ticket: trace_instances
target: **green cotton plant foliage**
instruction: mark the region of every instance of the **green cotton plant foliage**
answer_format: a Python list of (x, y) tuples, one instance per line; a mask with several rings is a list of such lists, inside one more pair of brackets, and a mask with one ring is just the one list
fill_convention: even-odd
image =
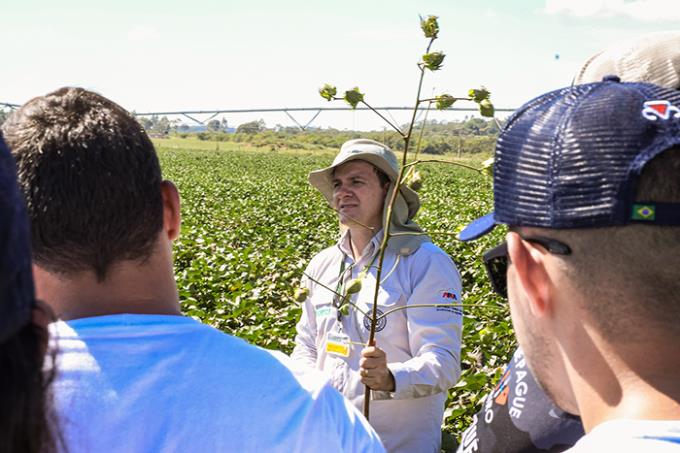
[(479, 103), (490, 98), (490, 93), (488, 89), (483, 86), (477, 89), (469, 89), (468, 95), (474, 102)]
[(319, 94), (320, 94), (322, 98), (326, 99), (327, 101), (331, 101), (335, 99), (335, 97), (337, 94), (337, 89), (336, 87), (329, 84), (325, 84), (322, 88), (319, 89)]
[(479, 107), (480, 113), (483, 117), (493, 117), (495, 113), (495, 111), (494, 107), (492, 103), (489, 99), (484, 99), (479, 103)]
[(362, 279), (360, 278), (356, 278), (352, 280), (351, 280), (348, 285), (346, 289), (346, 293), (349, 294), (353, 294), (357, 293), (361, 290), (362, 286)]
[(358, 86), (353, 89), (345, 92), (344, 99), (352, 108), (356, 108), (358, 104), (364, 100), (364, 94), (360, 92)]
[(481, 163), (482, 172), (488, 176), (493, 176), (493, 168), (495, 160), (493, 156)]
[(435, 71), (441, 69), (445, 56), (442, 52), (432, 52), (422, 56), (424, 67), (432, 71)]
[(437, 110), (444, 110), (449, 108), (453, 105), (456, 100), (456, 98), (452, 96), (447, 94), (443, 94), (435, 98), (435, 106)]
[(427, 38), (436, 39), (438, 36), (439, 30), (438, 17), (431, 15), (424, 18), (420, 16), (420, 25), (425, 37)]
[(307, 298), (309, 294), (309, 292), (308, 288), (297, 288), (295, 292), (293, 297), (295, 301), (300, 302), (304, 302)]

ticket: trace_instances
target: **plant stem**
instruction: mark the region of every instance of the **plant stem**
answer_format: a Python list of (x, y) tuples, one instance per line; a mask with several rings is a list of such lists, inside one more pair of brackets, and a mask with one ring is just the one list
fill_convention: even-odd
[(411, 305), (403, 306), (394, 308), (389, 310), (378, 316), (378, 320), (392, 313), (402, 310), (413, 308), (442, 307), (453, 307), (468, 308), (477, 307), (490, 308), (500, 310), (504, 310), (508, 307), (480, 304), (413, 304)]
[[(383, 238), (380, 247), (378, 262), (376, 273), (376, 284), (374, 294), (369, 338), (367, 346), (375, 346), (375, 332), (377, 320), (377, 302), (383, 263), (388, 241), (390, 237), (390, 231), (393, 208), (394, 204), (399, 193), (407, 161), (410, 138), (413, 130), (414, 124), (418, 109), (425, 71), (424, 67), (419, 66), (420, 74), (415, 104), (411, 120), (407, 134), (402, 136), (404, 140), (404, 148), (402, 158), (402, 164), (398, 176), (395, 181), (393, 190), (391, 194), (387, 209)], [(367, 420), (369, 419), (371, 389), (366, 385), (364, 396), (363, 412)], [(427, 48), (427, 54), (435, 38), (431, 38)]]
[[(472, 98), (466, 97), (454, 97), (452, 98), (456, 101), (472, 101)], [(437, 100), (436, 96), (435, 98), (431, 98), (421, 99), (420, 102), (433, 102)]]
[(420, 236), (425, 235), (429, 236), (434, 235), (444, 235), (457, 236), (458, 233), (439, 231), (437, 232), (407, 232), (391, 233), (390, 235), (391, 237), (402, 236), (410, 236), (408, 235), (416, 236)]
[(360, 102), (363, 104), (376, 114), (395, 130), (400, 136), (404, 137), (404, 133), (395, 125), (390, 121), (383, 115), (363, 100)]
[(431, 100), (428, 104), (420, 130), (420, 135), (419, 133), (418, 141), (416, 147), (415, 155), (414, 159), (417, 161), (421, 149), (421, 145), (424, 132), (426, 125), (427, 118), (432, 105), (432, 101)]
[(342, 298), (344, 297), (344, 296), (333, 289), (329, 287), (312, 277), (310, 275), (303, 271), (303, 275), (322, 287), (328, 290), (334, 294)]
[(413, 166), (422, 163), (430, 163), (434, 162), (439, 163), (443, 163), (451, 165), (458, 166), (472, 170), (473, 170), (481, 174), (482, 170), (468, 165), (457, 162), (437, 159), (424, 159), (422, 160), (417, 160), (412, 162), (404, 165), (407, 167)]

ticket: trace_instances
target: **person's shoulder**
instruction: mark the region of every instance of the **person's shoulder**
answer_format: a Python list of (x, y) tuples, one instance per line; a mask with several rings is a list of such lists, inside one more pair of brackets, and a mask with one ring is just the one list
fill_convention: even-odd
[(337, 244), (333, 244), (314, 255), (310, 261), (307, 267), (307, 273), (312, 273), (319, 269), (324, 269), (330, 265), (338, 261), (342, 257), (342, 253), (338, 248)]
[(442, 249), (438, 246), (432, 242), (424, 242), (413, 255), (420, 256), (429, 256), (427, 257), (436, 256), (441, 256), (445, 257), (450, 258), (448, 254)]
[(424, 266), (430, 268), (434, 266), (442, 270), (449, 269), (456, 270), (456, 266), (453, 260), (443, 249), (431, 242), (426, 242), (421, 244), (417, 251), (412, 254), (412, 259), (419, 269)]
[(311, 396), (312, 402), (309, 408), (308, 425), (308, 432), (315, 433), (307, 439), (309, 448), (316, 444), (325, 451), (352, 452), (384, 452), (384, 448), (376, 432), (358, 410), (331, 385), (327, 377), (317, 370), (311, 369), (291, 359), (283, 353), (276, 351), (268, 351), (273, 357), (290, 370), (305, 391)]
[(574, 447), (568, 451), (574, 453), (597, 451), (634, 451), (655, 453), (668, 452), (680, 452), (680, 420), (619, 420), (606, 421), (597, 426), (589, 433), (578, 441)]

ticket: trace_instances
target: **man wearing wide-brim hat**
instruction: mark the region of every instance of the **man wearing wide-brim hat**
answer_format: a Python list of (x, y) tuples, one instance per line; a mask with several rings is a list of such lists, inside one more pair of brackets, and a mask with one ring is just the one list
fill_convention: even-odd
[[(425, 235), (413, 219), (420, 206), (418, 195), (406, 186), (400, 186), (391, 220), (390, 233), (401, 233), (389, 239), (385, 255), (377, 303), (378, 315), (395, 308), (418, 304), (449, 304), (449, 307), (417, 307), (396, 311), (378, 319), (376, 327), (376, 346), (367, 348), (376, 281), (377, 254), (383, 237), (387, 204), (398, 176), (399, 165), (393, 152), (380, 142), (359, 138), (345, 143), (330, 167), (310, 172), (309, 181), (338, 213), (342, 233), (339, 242), (317, 254), (306, 269), (305, 285), (309, 291), (297, 329), (296, 346), (292, 358), (328, 373), (333, 385), (358, 407), (363, 407), (364, 385), (372, 389), (370, 420), (389, 452), (440, 452), (441, 425), (447, 392), (460, 376), (460, 354), (462, 315), (460, 307), (461, 283), (459, 274), (452, 260)], [(349, 283), (355, 286), (357, 277), (362, 282), (359, 292), (348, 291)], [(351, 304), (344, 304), (342, 295), (348, 294)]]

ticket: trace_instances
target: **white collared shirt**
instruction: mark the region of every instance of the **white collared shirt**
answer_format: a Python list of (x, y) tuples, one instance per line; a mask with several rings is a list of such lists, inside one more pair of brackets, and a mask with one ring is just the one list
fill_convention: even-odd
[[(447, 392), (456, 382), (460, 374), (460, 355), (462, 324), (462, 311), (460, 307), (461, 281), (454, 263), (439, 247), (427, 242), (411, 255), (401, 256), (386, 250), (377, 302), (379, 314), (395, 308), (420, 304), (447, 304), (443, 307), (417, 307), (392, 312), (377, 323), (376, 346), (385, 351), (389, 367), (395, 379), (395, 392), (372, 392), (370, 420), (389, 452), (439, 451), (442, 419)], [(347, 231), (337, 244), (322, 251), (312, 259), (305, 273), (311, 277), (303, 279), (310, 293), (304, 304), (302, 317), (297, 326), (296, 347), (291, 357), (326, 373), (334, 386), (359, 408), (363, 405), (364, 386), (358, 373), (360, 354), (369, 337), (370, 317), (375, 289), (377, 260), (368, 270), (360, 291), (352, 296), (352, 301), (359, 308), (349, 307), (349, 315), (338, 320), (333, 291), (338, 285), (341, 263), (345, 262), (344, 282), (353, 279), (370, 264), (379, 250), (382, 232), (373, 237), (358, 260), (352, 258), (349, 236)], [(342, 357), (325, 351), (328, 332), (340, 332), (350, 337), (351, 344), (349, 357)]]

